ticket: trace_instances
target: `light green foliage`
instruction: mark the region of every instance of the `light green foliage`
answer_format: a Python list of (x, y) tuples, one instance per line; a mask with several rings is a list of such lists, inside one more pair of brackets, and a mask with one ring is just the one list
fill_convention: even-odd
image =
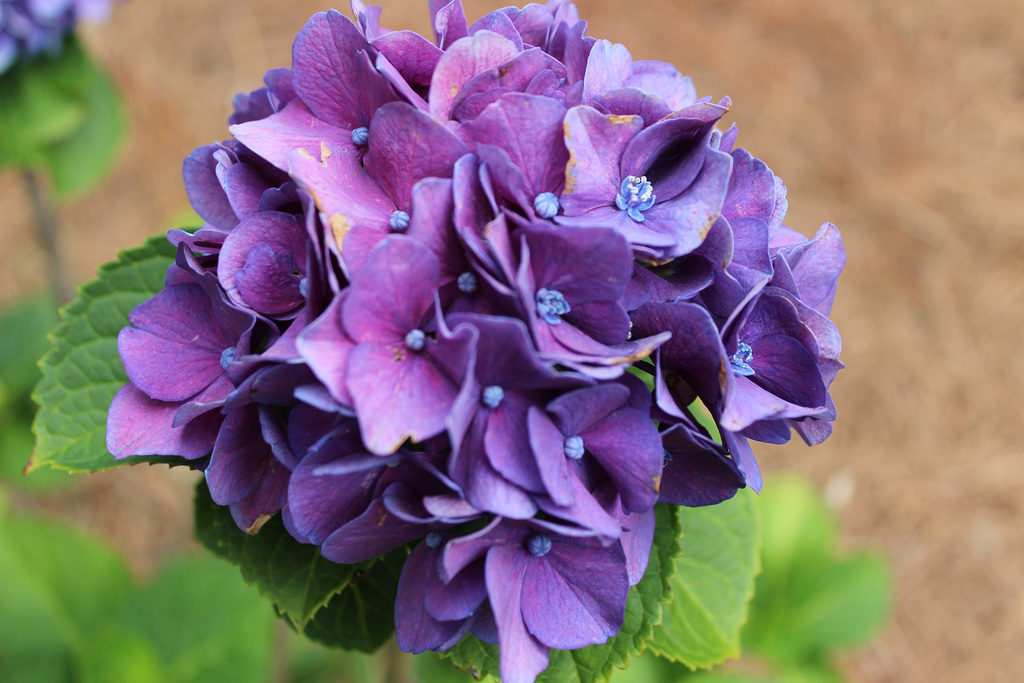
[(795, 663), (820, 661), (829, 651), (863, 643), (884, 623), (889, 601), (889, 577), (884, 561), (874, 553), (857, 553), (842, 558), (835, 550), (835, 523), (827, 508), (806, 482), (796, 478), (781, 478), (766, 483), (761, 502), (765, 523), (765, 545), (762, 553), (764, 570), (758, 581), (751, 612), (751, 622), (744, 635), (745, 646), (781, 666)]
[[(121, 252), (118, 261), (100, 267), (98, 279), (80, 288), (77, 298), (61, 311), (61, 322), (51, 334), (52, 348), (41, 360), (42, 377), (32, 396), (40, 407), (33, 426), (37, 439), (36, 449), (26, 471), (32, 471), (44, 465), (71, 471), (99, 470), (119, 465), (106, 450), (105, 435), (107, 411), (115, 394), (128, 380), (117, 351), (117, 334), (128, 322), (128, 314), (137, 305), (162, 289), (168, 265), (174, 260), (174, 248), (162, 236), (147, 241), (142, 247)], [(132, 458), (132, 463), (148, 459)], [(166, 461), (160, 458), (148, 458), (153, 461)]]
[(35, 520), (5, 510), (0, 522), (0, 649), (0, 679), (7, 683), (117, 682), (162, 683), (257, 683), (268, 680), (269, 652), (273, 622), (272, 612), (254, 590), (245, 588), (232, 568), (210, 558), (195, 558), (174, 563), (164, 568), (144, 589), (136, 588), (122, 559), (113, 550), (85, 534), (54, 523)]
[(72, 36), (65, 40), (62, 52), (55, 58), (43, 55), (16, 65), (0, 76), (0, 169), (9, 166), (46, 169), (58, 197), (65, 197), (83, 192), (99, 182), (112, 166), (125, 132), (125, 118), (119, 97), (110, 79), (84, 52), (76, 38)]
[[(538, 679), (547, 683), (592, 683), (610, 680), (616, 668), (631, 667), (614, 679), (630, 680), (632, 666), (630, 656), (642, 653), (649, 646), (693, 666), (709, 666), (735, 654), (739, 645), (739, 633), (757, 566), (758, 520), (751, 497), (742, 495), (732, 502), (707, 508), (690, 509), (659, 505), (654, 551), (643, 580), (630, 593), (625, 622), (619, 634), (604, 645), (597, 645), (573, 651), (551, 651), (549, 667)], [(446, 655), (461, 669), (498, 675), (497, 648), (469, 636)], [(674, 626), (656, 626), (671, 619)], [(723, 595), (710, 595), (707, 591), (722, 591)]]
[(683, 555), (676, 560), (676, 574), (672, 582), (672, 604), (666, 607), (662, 624), (655, 631), (651, 649), (659, 655), (694, 668), (706, 668), (739, 654), (740, 642), (739, 631), (746, 618), (747, 604), (753, 592), (754, 578), (759, 568), (758, 545), (760, 534), (759, 520), (752, 491), (742, 490), (732, 499), (715, 506), (696, 508), (680, 508), (683, 531)]

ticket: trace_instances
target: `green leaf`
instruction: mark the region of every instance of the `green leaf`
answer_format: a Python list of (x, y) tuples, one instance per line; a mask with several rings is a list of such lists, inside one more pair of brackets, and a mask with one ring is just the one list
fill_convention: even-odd
[(394, 607), (399, 579), (408, 554), (404, 546), (372, 562), (365, 563), (354, 573), (348, 586), (333, 596), (324, 608), (318, 611), (306, 625), (304, 632), (310, 639), (328, 646), (371, 653), (385, 643), (394, 633)]
[[(33, 399), (40, 407), (33, 425), (37, 438), (36, 449), (25, 472), (29, 472), (44, 465), (72, 471), (100, 470), (120, 465), (106, 450), (105, 439), (107, 410), (116, 393), (128, 380), (117, 350), (117, 334), (128, 322), (128, 314), (136, 306), (162, 289), (168, 265), (173, 262), (175, 249), (164, 237), (148, 239), (143, 247), (121, 252), (118, 261), (100, 267), (98, 279), (80, 288), (77, 298), (61, 311), (61, 322), (51, 334), (52, 348), (41, 360), (42, 377), (33, 394)], [(143, 461), (167, 461), (159, 458), (131, 458), (131, 464)]]
[(820, 498), (804, 480), (792, 478), (775, 478), (766, 486), (760, 502), (764, 520), (766, 544), (763, 553), (764, 573), (759, 577), (749, 625), (744, 634), (744, 641), (749, 648), (780, 666), (808, 663), (821, 659), (827, 651), (858, 644), (868, 639), (884, 622), (890, 598), (888, 570), (881, 556), (862, 552), (842, 559), (835, 552), (835, 521)]
[[(680, 525), (675, 506), (660, 505), (656, 506), (656, 526), (654, 544), (645, 575), (638, 585), (630, 589), (623, 626), (617, 635), (604, 644), (591, 646), (572, 651), (550, 650), (548, 667), (537, 679), (538, 683), (596, 683), (610, 680), (615, 667), (622, 668), (627, 666), (631, 656), (641, 654), (655, 629), (655, 625), (661, 622), (663, 605), (671, 598), (669, 590), (674, 570), (674, 560), (680, 551)], [(481, 642), (472, 635), (466, 637), (452, 649), (440, 654), (450, 659), (457, 668), (464, 671), (472, 669), (476, 674), (499, 676), (498, 646)]]
[(303, 632), (314, 615), (338, 594), (350, 586), (357, 572), (365, 570), (366, 565), (340, 565), (323, 558), (317, 546), (298, 543), (286, 530), (279, 515), (269, 520), (256, 535), (249, 535), (239, 529), (231, 516), (229, 508), (213, 503), (204, 481), (196, 488), (195, 505), (195, 534), (199, 541), (214, 553), (239, 566), (246, 583), (256, 585), (261, 593), (273, 603), (280, 614), (298, 631)]
[[(273, 637), (274, 617), (269, 607), (252, 588), (244, 586), (232, 568), (212, 558), (201, 557), (180, 560), (164, 568), (146, 588), (124, 604), (114, 623), (124, 632), (141, 636), (149, 646), (166, 680), (182, 683), (257, 683), (268, 680), (270, 669), (270, 647)], [(119, 677), (110, 677), (102, 680), (126, 680)]]
[(17, 65), (0, 77), (0, 166), (44, 167), (49, 171), (57, 196), (64, 197), (86, 190), (100, 180), (112, 165), (125, 132), (124, 112), (119, 97), (109, 77), (87, 56), (74, 36), (69, 35), (57, 57), (44, 55)]
[(650, 648), (660, 655), (693, 668), (706, 668), (740, 654), (740, 629), (744, 622), (754, 586), (754, 578), (759, 568), (758, 547), (760, 536), (760, 524), (752, 492), (743, 490), (730, 500), (715, 506), (695, 508), (679, 508), (683, 531), (683, 553), (675, 562), (676, 573), (672, 583), (672, 603), (664, 608), (664, 621), (655, 631)]

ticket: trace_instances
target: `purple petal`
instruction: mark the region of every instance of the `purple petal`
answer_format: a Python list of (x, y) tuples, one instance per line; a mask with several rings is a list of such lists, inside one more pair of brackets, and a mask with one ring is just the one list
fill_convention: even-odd
[(528, 629), (543, 644), (559, 649), (574, 649), (604, 642), (619, 631), (623, 623), (629, 580), (622, 556), (611, 549), (565, 543), (555, 543), (550, 551), (542, 557), (530, 557), (524, 575), (522, 593), (522, 617)]
[(298, 96), (319, 119), (329, 124), (350, 130), (365, 124), (365, 112), (361, 102), (362, 93), (356, 85), (358, 51), (370, 52), (371, 48), (355, 24), (335, 10), (314, 14), (295, 38), (292, 51), (293, 85)]
[(168, 403), (151, 399), (131, 384), (127, 384), (119, 390), (112, 402), (108, 413), (106, 431), (106, 447), (118, 459), (135, 455), (172, 455), (190, 459), (200, 458), (211, 452), (224, 417), (217, 412), (206, 413), (178, 428), (172, 426), (175, 415), (180, 407), (180, 403)]
[(366, 168), (398, 208), (406, 211), (410, 209), (412, 188), (416, 182), (425, 177), (451, 178), (455, 162), (467, 152), (465, 145), (442, 125), (423, 112), (406, 103), (394, 102), (381, 107), (374, 117), (369, 130), (369, 149), (365, 161)]
[(481, 31), (474, 35), (459, 40), (449, 47), (438, 62), (431, 81), (428, 99), (430, 113), (437, 121), (444, 122), (450, 120), (453, 105), (462, 87), (474, 76), (486, 70), (500, 65), (513, 59), (519, 52), (514, 42), (505, 37), (489, 31)]
[(526, 587), (524, 581), (529, 557), (521, 546), (495, 546), (488, 551), (485, 572), (488, 593), (497, 626), (500, 644), (500, 675), (503, 683), (533, 683), (537, 675), (548, 666), (548, 648), (543, 645), (528, 631), (524, 622), (522, 596)]
[(319, 153), (322, 142), (354, 152), (356, 148), (352, 141), (351, 132), (327, 123), (316, 117), (301, 100), (292, 100), (283, 110), (261, 120), (231, 126), (229, 130), (242, 143), (281, 170), (289, 170), (288, 162), (289, 156), (295, 149), (304, 149), (312, 154)]

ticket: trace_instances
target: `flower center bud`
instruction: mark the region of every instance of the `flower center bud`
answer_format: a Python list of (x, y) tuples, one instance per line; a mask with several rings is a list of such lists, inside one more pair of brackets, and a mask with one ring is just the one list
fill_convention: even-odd
[(561, 292), (544, 288), (540, 288), (536, 293), (536, 306), (537, 314), (541, 317), (549, 324), (558, 324), (562, 321), (559, 316), (569, 313), (571, 309)]
[(584, 454), (585, 449), (583, 439), (577, 435), (566, 438), (564, 445), (564, 452), (566, 456), (574, 460), (580, 459)]
[(223, 350), (221, 355), (220, 362), (222, 369), (226, 369), (229, 364), (234, 360), (235, 352), (235, 347), (230, 347)]
[(551, 192), (544, 192), (537, 195), (534, 200), (533, 205), (535, 210), (540, 217), (545, 219), (549, 219), (557, 215), (560, 207), (557, 195)]
[(304, 277), (299, 280), (299, 293), (302, 298), (306, 298), (308, 295), (308, 291), (309, 287), (308, 282), (308, 278)]
[(368, 142), (369, 132), (367, 127), (360, 127), (353, 130), (351, 134), (352, 142), (357, 146), (364, 146)]
[(541, 534), (533, 534), (527, 538), (526, 547), (531, 554), (536, 557), (541, 557), (548, 553), (552, 547), (552, 542), (548, 537)]
[(744, 342), (739, 342), (736, 353), (731, 357), (730, 361), (733, 370), (735, 374), (743, 376), (751, 376), (755, 374), (754, 370), (749, 364), (753, 357), (752, 348)]
[(426, 336), (422, 330), (418, 329), (414, 329), (405, 335), (405, 344), (411, 351), (422, 351), (426, 344)]
[(425, 541), (429, 548), (436, 548), (440, 546), (443, 540), (441, 535), (435, 532), (431, 532), (426, 536)]
[(473, 272), (467, 271), (461, 274), (460, 274), (457, 280), (457, 284), (459, 291), (465, 294), (471, 294), (476, 292), (478, 288), (478, 280), (476, 276)]
[(484, 388), (483, 390), (481, 399), (484, 404), (493, 409), (498, 407), (504, 398), (504, 393), (502, 387), (495, 385), (491, 385)]
[(404, 232), (409, 227), (410, 221), (410, 215), (406, 212), (400, 210), (396, 210), (389, 219), (389, 226), (394, 230), (398, 232)]
[(648, 210), (654, 205), (656, 197), (654, 193), (652, 184), (643, 176), (638, 177), (630, 175), (621, 182), (619, 192), (615, 198), (616, 206), (621, 210), (626, 211), (628, 216), (636, 222), (643, 222), (644, 218), (642, 212)]

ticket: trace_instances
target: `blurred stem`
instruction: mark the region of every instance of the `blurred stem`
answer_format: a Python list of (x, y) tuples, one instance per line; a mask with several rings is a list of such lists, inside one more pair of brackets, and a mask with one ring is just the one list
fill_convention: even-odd
[(383, 680), (389, 683), (414, 683), (413, 672), (413, 657), (399, 649), (395, 639), (391, 638), (382, 651), (383, 659), (383, 669), (384, 675)]
[(50, 284), (59, 306), (71, 300), (72, 291), (59, 243), (55, 210), (37, 174), (29, 169), (22, 169), (21, 173), (32, 205), (39, 241), (46, 255)]

